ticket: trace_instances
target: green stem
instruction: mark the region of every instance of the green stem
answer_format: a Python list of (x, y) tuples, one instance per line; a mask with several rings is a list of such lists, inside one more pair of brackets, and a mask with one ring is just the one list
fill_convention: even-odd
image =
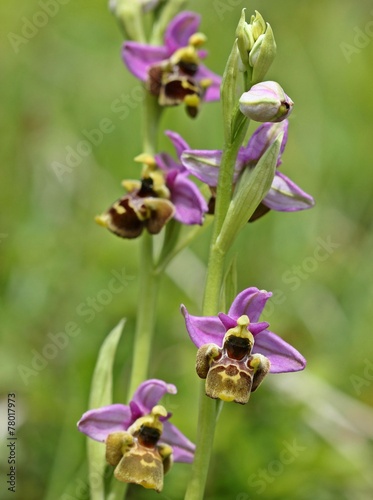
[(192, 466), (192, 475), (186, 491), (185, 500), (202, 500), (204, 496), (204, 492), (209, 466), (214, 437), (217, 412), (217, 401), (207, 397), (205, 393), (205, 382), (203, 379), (200, 383), (199, 410), (197, 440), (197, 446), (194, 459)]
[(119, 481), (114, 478), (113, 478), (110, 491), (107, 496), (106, 500), (122, 500), (124, 499), (128, 489), (129, 485), (128, 483), (124, 483)]
[(219, 310), (220, 300), (220, 295), (224, 269), (225, 254), (223, 254), (214, 242), (211, 246), (210, 254), (208, 264), (208, 268), (206, 280), (203, 309), (203, 315), (208, 316), (217, 314)]
[[(213, 444), (217, 417), (217, 401), (213, 400), (206, 396), (205, 391), (205, 381), (202, 380), (200, 386), (198, 429), (196, 443), (196, 449), (192, 469), (192, 474), (186, 490), (185, 500), (201, 500), (203, 499)], [(221, 286), (223, 275), (224, 259), (225, 255), (218, 250), (212, 243), (210, 253), (204, 300), (203, 314), (205, 316), (217, 314), (219, 306)]]
[(157, 97), (152, 95), (148, 92), (146, 92), (143, 105), (143, 153), (147, 153), (151, 155), (156, 154), (159, 121), (161, 116), (162, 110), (158, 103)]
[[(217, 402), (207, 397), (205, 393), (205, 381), (203, 380), (200, 385), (198, 428), (194, 461), (192, 467), (192, 474), (186, 491), (185, 500), (202, 500), (204, 493), (211, 455), (215, 432), (217, 413)], [(206, 316), (217, 314), (219, 306), (221, 286), (222, 282), (225, 256), (215, 245), (215, 239), (213, 239), (210, 250), (203, 309), (203, 315)], [(221, 222), (215, 218), (214, 223), (214, 236), (219, 234), (215, 227)], [(228, 209), (230, 197), (230, 193), (226, 210)], [(231, 186), (231, 180), (229, 180), (229, 186)], [(225, 207), (221, 202), (220, 206)]]
[(212, 244), (210, 252), (210, 257), (214, 249), (214, 245), (217, 239), (223, 224), (231, 201), (232, 195), (233, 176), (234, 172), (237, 155), (247, 132), (250, 121), (244, 117), (237, 107), (237, 108), (234, 114), (233, 122), (235, 125), (236, 132), (230, 143), (226, 144), (223, 153), (220, 167), (216, 198), (214, 227), (212, 240)]
[(125, 38), (139, 42), (146, 43), (146, 38), (143, 23), (143, 16), (140, 3), (132, 2), (131, 4), (126, 0), (117, 0), (117, 6), (116, 4), (115, 14), (118, 20), (119, 24), (122, 29), (124, 33)]
[(154, 274), (153, 259), (153, 236), (144, 231), (140, 244), (141, 245), (140, 256), (139, 296), (138, 301), (136, 327), (134, 345), (134, 350), (132, 360), (132, 369), (131, 373), (128, 400), (130, 400), (138, 385), (147, 379), (153, 333), (154, 329), (156, 300), (158, 284), (157, 278)]
[(219, 175), (216, 198), (213, 232), (208, 265), (204, 302), (203, 311), (203, 315), (213, 315), (217, 313), (219, 308), (221, 286), (223, 277), (225, 253), (217, 244), (217, 240), (225, 219), (232, 197), (232, 189), (234, 169), (238, 152), (240, 148), (248, 126), (247, 120), (240, 128), (234, 139), (231, 143), (227, 144), (223, 152), (221, 163), (219, 171)]
[[(219, 312), (221, 289), (224, 271), (225, 252), (217, 244), (217, 240), (225, 219), (231, 201), (232, 193), (233, 174), (237, 156), (248, 127), (248, 120), (241, 122), (234, 139), (225, 147), (219, 171), (213, 232), (208, 265), (203, 308), (203, 316), (215, 315)], [(212, 400), (205, 395), (205, 381), (201, 382), (200, 393), (198, 427), (196, 449), (192, 470), (192, 475), (186, 491), (185, 500), (202, 500), (203, 498), (211, 455), (219, 406), (216, 401)], [(240, 118), (237, 111), (234, 117), (234, 121)]]
[[(140, 242), (139, 289), (139, 294), (131, 373), (127, 400), (130, 401), (139, 384), (147, 379), (155, 322), (155, 313), (159, 278), (154, 271), (153, 244), (153, 237), (145, 229)], [(146, 92), (143, 107), (143, 127), (142, 134), (143, 152), (151, 155), (155, 154), (157, 147), (158, 126), (162, 110), (155, 97)], [(117, 17), (129, 38), (141, 42), (145, 42), (145, 37), (140, 4), (131, 8), (126, 4), (125, 0), (119, 0), (117, 8)], [(128, 484), (113, 480), (107, 500), (123, 500), (127, 495)]]
[(212, 244), (210, 250), (210, 259), (213, 252), (213, 247), (224, 221), (226, 213), (227, 212), (232, 195), (232, 182), (235, 163), (238, 150), (240, 146), (239, 144), (228, 144), (224, 149), (219, 170), (219, 177), (217, 189), (214, 219), (214, 226), (212, 240)]
[[(145, 230), (142, 236), (140, 244), (141, 248), (140, 254), (139, 277), (139, 295), (132, 367), (129, 389), (129, 401), (140, 383), (147, 379), (148, 370), (155, 318), (156, 299), (158, 284), (158, 280), (154, 272), (153, 247), (153, 237)], [(147, 93), (144, 100), (143, 131), (143, 152), (151, 155), (155, 154), (157, 141), (158, 125), (161, 114), (161, 110), (155, 97)]]

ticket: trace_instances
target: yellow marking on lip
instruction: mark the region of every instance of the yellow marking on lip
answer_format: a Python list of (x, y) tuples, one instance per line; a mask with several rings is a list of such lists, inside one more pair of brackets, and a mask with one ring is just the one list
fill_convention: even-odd
[(124, 214), (126, 211), (126, 209), (122, 206), (118, 204), (115, 204), (113, 207), (116, 212), (120, 215)]
[(154, 460), (150, 462), (148, 462), (143, 459), (141, 459), (140, 462), (141, 465), (145, 467), (154, 468), (156, 468), (158, 465), (156, 461)]
[(221, 392), (218, 397), (222, 400), (226, 402), (230, 402), (234, 401), (235, 397), (231, 395), (226, 394), (225, 392)]
[(229, 380), (236, 383), (241, 379), (241, 371), (238, 372), (238, 373), (234, 375), (230, 375), (225, 372), (221, 372), (217, 374), (222, 378), (222, 381)]

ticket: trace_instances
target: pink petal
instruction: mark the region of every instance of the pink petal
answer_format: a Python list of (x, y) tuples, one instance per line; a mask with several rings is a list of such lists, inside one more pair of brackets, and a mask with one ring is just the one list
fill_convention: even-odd
[(257, 163), (265, 151), (274, 141), (278, 135), (282, 132), (284, 133), (279, 155), (278, 164), (279, 166), (281, 155), (285, 148), (288, 135), (288, 121), (284, 120), (283, 122), (275, 123), (264, 123), (258, 127), (252, 135), (245, 149), (243, 147), (244, 161), (246, 164), (251, 163)]
[(172, 171), (180, 172), (184, 170), (185, 171), (184, 167), (179, 163), (172, 158), (172, 156), (167, 153), (161, 153), (156, 155), (155, 156), (155, 161), (158, 167), (162, 169), (165, 173)]
[(258, 320), (268, 299), (272, 296), (271, 292), (262, 291), (255, 287), (251, 287), (241, 292), (234, 300), (228, 313), (229, 316), (236, 319), (243, 315), (247, 315), (252, 323), (256, 323)]
[[(223, 324), (226, 329), (227, 330), (228, 330), (237, 326), (237, 320), (234, 319), (227, 315), (223, 313), (219, 313), (218, 316), (220, 320)], [(249, 330), (254, 336), (266, 329), (269, 325), (270, 324), (266, 322), (252, 323), (250, 322), (249, 326)]]
[(161, 380), (155, 379), (151, 379), (144, 382), (138, 387), (133, 396), (132, 400), (141, 410), (143, 415), (148, 414), (155, 405), (157, 405), (161, 398), (166, 394), (177, 394), (177, 389), (173, 384), (169, 384)]
[(283, 174), (279, 172), (276, 172), (271, 188), (263, 200), (263, 203), (268, 207), (274, 210), (289, 212), (298, 211), (311, 208), (314, 206), (314, 199), (300, 188), (296, 184)]
[(169, 186), (171, 193), (171, 200), (174, 205), (176, 210), (174, 218), (180, 222), (187, 225), (196, 224), (202, 224), (203, 222), (204, 215), (208, 210), (207, 204), (196, 185), (186, 177), (186, 175), (181, 174), (179, 175), (175, 175), (171, 185), (169, 182), (169, 177), (167, 177), (167, 185)]
[(218, 317), (213, 316), (201, 317), (190, 315), (184, 305), (181, 306), (181, 311), (184, 316), (187, 330), (190, 337), (193, 342), (198, 348), (205, 344), (213, 343), (221, 347), (224, 335), (226, 331), (225, 328)]
[(195, 445), (176, 427), (172, 424), (167, 421), (163, 423), (163, 427), (164, 425), (161, 441), (170, 445), (173, 449), (173, 457), (175, 462), (192, 462), (194, 457)]
[(122, 57), (127, 67), (131, 73), (142, 81), (146, 81), (148, 77), (148, 70), (151, 65), (158, 63), (165, 59), (167, 59), (168, 55), (166, 48), (162, 47), (152, 46), (136, 42), (129, 41), (124, 43), (122, 53)]
[(204, 65), (200, 65), (197, 73), (196, 77), (199, 81), (202, 79), (211, 79), (211, 85), (207, 88), (206, 93), (204, 97), (204, 101), (208, 102), (215, 101), (220, 101), (220, 87), (222, 79), (220, 76), (210, 70)]
[(184, 150), (189, 149), (189, 145), (188, 144), (178, 133), (168, 130), (166, 130), (165, 133), (170, 140), (171, 140), (176, 151), (177, 157), (180, 158)]
[(267, 328), (268, 328), (269, 324), (270, 323), (264, 322), (258, 322), (256, 323), (250, 323), (249, 326), (249, 331), (255, 336), (260, 333)]
[(169, 24), (166, 30), (164, 39), (168, 52), (169, 56), (173, 54), (179, 48), (187, 46), (190, 36), (197, 32), (200, 24), (200, 16), (194, 12), (184, 11), (174, 17), (172, 21)]
[(272, 332), (266, 330), (256, 335), (253, 351), (253, 353), (259, 353), (264, 355), (270, 360), (271, 364), (270, 373), (278, 373), (299, 371), (304, 369), (306, 365), (306, 360), (296, 349)]
[(218, 181), (219, 169), (222, 155), (222, 151), (218, 150), (186, 150), (181, 156), (181, 161), (188, 171), (188, 172), (196, 177), (203, 182), (210, 186), (217, 186)]
[(94, 440), (105, 442), (107, 435), (113, 432), (126, 430), (133, 422), (130, 408), (128, 406), (120, 404), (114, 404), (97, 409), (90, 410), (84, 413), (78, 424), (79, 431), (82, 432)]
[(218, 316), (220, 320), (223, 324), (226, 330), (228, 330), (237, 326), (237, 321), (229, 316), (223, 313), (219, 313)]

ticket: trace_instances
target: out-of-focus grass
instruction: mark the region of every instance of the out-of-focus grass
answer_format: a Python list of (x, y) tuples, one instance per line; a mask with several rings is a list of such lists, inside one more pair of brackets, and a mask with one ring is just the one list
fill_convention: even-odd
[[(246, 228), (235, 248), (238, 253), (239, 287), (256, 286), (276, 292), (267, 316), (273, 330), (295, 345), (309, 360), (298, 391), (285, 391), (284, 384), (292, 387), (298, 375), (278, 375), (279, 385), (269, 379), (246, 407), (226, 404), (219, 422), (206, 499), (286, 498), (331, 500), (371, 498), (372, 484), (367, 470), (372, 458), (371, 437), (364, 426), (371, 413), (367, 407), (354, 406), (354, 400), (371, 406), (373, 371), (366, 368), (373, 360), (372, 325), (372, 158), (371, 147), (373, 104), (371, 93), (373, 44), (370, 32), (358, 48), (353, 39), (372, 22), (372, 1), (311, 2), (264, 0), (227, 8), (221, 20), (212, 2), (194, 2), (188, 6), (204, 14), (202, 28), (209, 37), (209, 67), (221, 73), (230, 50), (241, 7), (260, 10), (274, 28), (279, 53), (268, 77), (279, 81), (295, 102), (282, 170), (316, 198), (316, 207), (308, 212), (292, 214), (272, 213)], [(120, 59), (121, 35), (103, 0), (62, 4), (57, 14), (15, 53), (7, 37), (10, 32), (21, 35), (25, 17), (30, 20), (40, 9), (38, 2), (2, 2), (0, 10), (3, 25), (1, 141), (2, 167), (0, 225), (0, 253), (1, 315), (0, 386), (2, 398), (12, 391), (17, 394), (17, 497), (58, 499), (66, 491), (74, 498), (84, 498), (84, 437), (75, 430), (76, 421), (86, 409), (90, 379), (100, 343), (122, 316), (128, 318), (116, 361), (115, 402), (123, 401), (129, 369), (138, 290), (137, 271), (138, 241), (122, 241), (95, 225), (92, 218), (121, 194), (120, 179), (138, 176), (138, 167), (131, 159), (141, 151), (140, 106), (135, 106), (125, 118), (116, 109), (115, 100), (134, 91), (139, 84), (126, 72)], [(150, 374), (177, 384), (180, 393), (168, 401), (176, 422), (192, 440), (195, 436), (198, 385), (194, 370), (195, 347), (186, 338), (178, 308), (182, 301), (197, 314), (201, 307), (183, 288), (183, 279), (174, 271), (163, 279), (159, 300), (156, 341)], [(190, 122), (182, 109), (167, 110), (161, 126), (179, 131), (194, 148), (221, 148), (222, 132), (219, 104), (205, 105), (198, 119)], [(67, 152), (85, 138), (83, 131), (97, 128), (104, 118), (112, 121), (112, 131), (75, 168), (58, 179), (52, 167), (53, 162), (65, 162)], [(181, 498), (190, 466), (177, 464), (168, 476), (162, 495), (135, 488), (129, 498)], [(31, 365), (36, 352), (41, 353), (53, 334), (63, 331), (73, 321), (80, 332), (42, 368)], [(115, 270), (129, 277), (127, 286), (91, 316), (84, 315), (89, 301), (106, 288)], [(283, 449), (295, 439), (301, 449), (287, 465), (280, 461)], [(206, 260), (209, 230), (191, 249), (202, 262)], [(204, 286), (200, 271), (192, 264), (184, 272), (197, 288)], [(315, 376), (330, 388), (329, 396), (314, 395)], [(335, 245), (319, 259), (318, 245), (331, 241)], [(1, 468), (8, 473), (6, 446), (2, 440)], [(341, 48), (341, 42), (356, 48), (348, 61)], [(353, 399), (345, 399), (346, 412), (337, 405), (339, 391)], [(1, 437), (6, 434), (5, 415), (1, 416)], [(161, 148), (170, 148), (166, 140), (160, 136)], [(1, 491), (7, 492), (3, 473)]]

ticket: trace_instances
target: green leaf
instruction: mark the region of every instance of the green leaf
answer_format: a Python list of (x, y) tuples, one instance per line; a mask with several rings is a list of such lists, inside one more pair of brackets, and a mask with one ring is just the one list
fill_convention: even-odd
[(268, 192), (272, 184), (276, 169), (277, 160), (283, 136), (282, 132), (265, 152), (255, 167), (245, 169), (242, 174), (236, 189), (221, 230), (216, 242), (216, 244), (222, 252), (226, 252), (233, 243), (240, 230), (245, 227), (249, 219), (259, 204)]
[[(91, 383), (91, 389), (89, 403), (89, 408), (92, 409), (112, 404), (112, 385), (113, 378), (112, 373), (114, 360), (118, 343), (120, 339), (125, 322), (123, 318), (119, 323), (109, 334), (104, 341), (99, 352)], [(91, 500), (105, 500), (104, 477), (106, 465), (105, 454), (105, 445), (88, 438), (87, 443), (88, 467), (91, 496)]]
[(233, 137), (232, 120), (235, 115), (235, 111), (238, 102), (237, 91), (237, 79), (239, 59), (240, 58), (237, 46), (237, 40), (235, 40), (224, 71), (221, 87), (221, 97), (223, 114), (225, 142), (230, 143)]

